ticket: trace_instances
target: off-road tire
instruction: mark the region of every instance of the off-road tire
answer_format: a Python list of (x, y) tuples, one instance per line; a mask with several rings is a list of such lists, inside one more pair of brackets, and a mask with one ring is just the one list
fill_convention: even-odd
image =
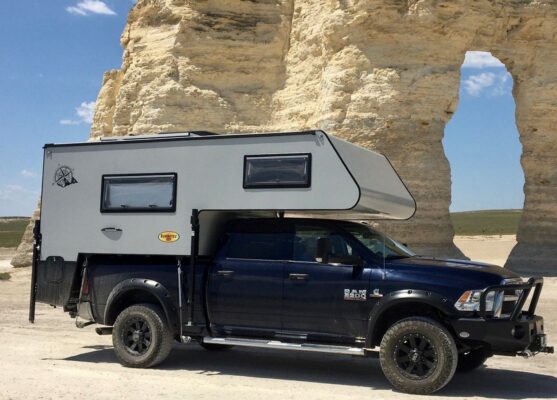
[(459, 354), (459, 358), (456, 373), (465, 373), (470, 372), (478, 368), (483, 365), (488, 358), (492, 355), (488, 350), (482, 347), (482, 348), (475, 349), (467, 353), (463, 353)]
[[(458, 361), (458, 354), (455, 342), (450, 333), (439, 323), (432, 319), (420, 317), (411, 317), (399, 321), (393, 324), (383, 336), (380, 347), (380, 362), (382, 370), (385, 376), (396, 389), (406, 393), (415, 394), (428, 394), (438, 391), (448, 383), (454, 375)], [(417, 368), (415, 363), (411, 368), (410, 364), (414, 358), (418, 360), (424, 360), (420, 371), (424, 372), (423, 365), (427, 364), (427, 372), (422, 376), (418, 376), (420, 372), (412, 373)], [(405, 349), (416, 349), (412, 356), (406, 357), (408, 364), (403, 363)], [(422, 343), (426, 343), (424, 349), (420, 350)], [(407, 364), (410, 371), (402, 369)], [(414, 356), (417, 351), (419, 356)], [(411, 343), (410, 338), (414, 338)]]
[(217, 352), (220, 351), (226, 351), (232, 349), (233, 347), (232, 345), (228, 345), (209, 343), (199, 342), (200, 346), (206, 350), (211, 351)]
[[(148, 368), (156, 365), (164, 361), (169, 354), (172, 348), (173, 340), (172, 335), (167, 326), (166, 318), (161, 308), (155, 305), (146, 303), (131, 306), (123, 310), (118, 316), (114, 324), (112, 335), (114, 350), (118, 359), (123, 366), (134, 368)], [(142, 344), (144, 352), (135, 354), (129, 345), (130, 335), (126, 335), (130, 329), (134, 329), (133, 324), (139, 321), (143, 321), (142, 326), (147, 325), (146, 331), (150, 332), (148, 345)]]

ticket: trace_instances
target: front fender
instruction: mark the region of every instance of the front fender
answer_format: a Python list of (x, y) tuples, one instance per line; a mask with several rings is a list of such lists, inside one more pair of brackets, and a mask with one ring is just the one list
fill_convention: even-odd
[(441, 313), (450, 317), (457, 315), (451, 303), (447, 297), (431, 291), (411, 289), (404, 290), (399, 290), (388, 293), (377, 302), (371, 312), (368, 322), (368, 333), (366, 340), (366, 347), (372, 347), (372, 343), (374, 339), (375, 328), (378, 321), (393, 307), (405, 303), (418, 303), (430, 306), (440, 311)]
[(125, 296), (133, 291), (138, 291), (147, 293), (156, 298), (164, 312), (170, 328), (179, 329), (179, 324), (178, 311), (175, 305), (172, 303), (170, 294), (166, 287), (158, 282), (148, 279), (132, 278), (120, 282), (113, 288), (108, 297), (104, 313), (104, 320), (105, 324), (112, 324), (117, 316), (118, 309), (122, 302), (126, 303)]

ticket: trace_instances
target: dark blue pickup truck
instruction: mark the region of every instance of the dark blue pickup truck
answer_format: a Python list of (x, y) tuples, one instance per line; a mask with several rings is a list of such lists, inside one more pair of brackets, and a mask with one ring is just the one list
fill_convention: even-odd
[(195, 341), (208, 350), (223, 350), (235, 346), (244, 346), (346, 354), (364, 356), (378, 354), (383, 372), (395, 388), (408, 393), (427, 394), (443, 388), (457, 371), (466, 372), (478, 367), (493, 355), (531, 355), (541, 352), (554, 352), (547, 346), (542, 317), (534, 315), (543, 283), (541, 278), (523, 279), (511, 271), (493, 265), (457, 260), (444, 260), (420, 256), (365, 224), (344, 221), (277, 217), (230, 220), (223, 229), (214, 257), (185, 258), (165, 256), (90, 255), (83, 260), (84, 272), (72, 289), (76, 301), (65, 304), (65, 310), (78, 319), (80, 326), (95, 323), (105, 326), (96, 329), (98, 334), (112, 334), (116, 354), (123, 365), (130, 367), (151, 367), (163, 361), (169, 353), (174, 341), (184, 342)]

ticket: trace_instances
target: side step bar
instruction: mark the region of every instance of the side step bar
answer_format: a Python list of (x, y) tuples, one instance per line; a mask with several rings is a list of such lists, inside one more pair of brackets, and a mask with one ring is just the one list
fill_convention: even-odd
[(295, 343), (289, 343), (273, 340), (250, 339), (236, 338), (206, 337), (203, 337), (203, 342), (208, 344), (227, 345), (250, 347), (276, 349), (315, 352), (361, 356), (366, 356), (366, 350), (362, 348), (330, 345), (311, 344), (305, 343), (301, 344)]

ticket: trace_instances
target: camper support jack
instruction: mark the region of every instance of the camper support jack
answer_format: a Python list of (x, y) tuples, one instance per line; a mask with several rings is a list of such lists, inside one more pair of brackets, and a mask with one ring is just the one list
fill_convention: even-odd
[(33, 231), (34, 240), (32, 260), (31, 290), (29, 309), (29, 322), (34, 324), (35, 318), (35, 306), (36, 302), (37, 282), (37, 268), (40, 256), (41, 241), (40, 224), (40, 220), (36, 219)]
[(191, 225), (191, 251), (189, 272), (187, 281), (188, 285), (187, 312), (187, 327), (193, 327), (194, 311), (194, 301), (195, 279), (196, 270), (195, 269), (198, 251), (199, 221), (199, 212), (197, 209), (193, 209), (190, 221)]

